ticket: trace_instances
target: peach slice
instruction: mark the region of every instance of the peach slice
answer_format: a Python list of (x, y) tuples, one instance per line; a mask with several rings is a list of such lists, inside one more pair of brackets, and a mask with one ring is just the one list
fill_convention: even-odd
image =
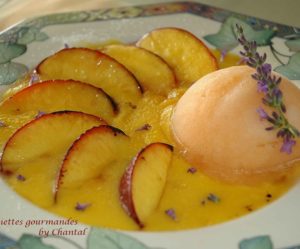
[(148, 217), (157, 207), (161, 199), (166, 181), (168, 169), (171, 163), (173, 147), (170, 145), (162, 143), (152, 143), (140, 151), (134, 158), (126, 170), (120, 182), (119, 188), (121, 204), (130, 217), (141, 227), (143, 227)]
[(0, 112), (8, 114), (19, 114), (31, 111), (42, 111), (47, 113), (66, 110), (79, 111), (94, 115), (103, 117), (106, 120), (111, 120), (115, 115), (117, 111), (117, 107), (113, 99), (101, 89), (88, 84), (69, 80), (55, 80), (51, 81), (47, 81), (32, 85), (18, 92), (0, 104)]
[(156, 29), (142, 37), (137, 43), (137, 46), (144, 48), (156, 54), (165, 60), (171, 67), (175, 71), (176, 77), (179, 81), (180, 84), (185, 84), (190, 85), (203, 76), (218, 69), (216, 59), (204, 43), (191, 33), (189, 31), (177, 28), (162, 28), (160, 29)]
[(7, 173), (12, 173), (22, 166), (20, 165), (40, 157), (49, 157), (60, 151), (65, 152), (75, 139), (88, 129), (106, 123), (103, 119), (92, 115), (79, 112), (69, 111), (64, 111), (62, 112), (57, 112), (43, 115), (31, 121), (16, 131), (9, 139), (4, 147), (1, 159), (1, 171)]
[(58, 171), (62, 160), (67, 150), (80, 135), (87, 130), (93, 127), (105, 124), (103, 120), (98, 117), (88, 114), (77, 112), (67, 111), (69, 112), (60, 112), (43, 115), (36, 119), (28, 123), (15, 132), (13, 136), (9, 139), (5, 146), (1, 160), (1, 171), (11, 186), (19, 193), (28, 199), (41, 206), (45, 207), (53, 204), (53, 181)]
[(176, 81), (174, 72), (164, 60), (155, 54), (145, 49), (140, 48), (135, 46), (123, 45), (111, 45), (109, 46), (105, 46), (101, 51), (106, 54), (112, 57), (122, 64), (133, 73), (139, 82), (142, 86), (144, 90), (152, 91), (158, 94), (167, 95), (170, 90), (176, 86)]
[(72, 79), (87, 83), (103, 89), (107, 93), (115, 99), (118, 103), (137, 104), (142, 95), (140, 86), (133, 74), (127, 70), (124, 66), (112, 58), (98, 51), (86, 48), (71, 48), (69, 49), (64, 49), (47, 58), (40, 63), (36, 69), (39, 75), (43, 80), (48, 79)]
[(100, 177), (102, 170), (119, 157), (129, 144), (129, 137), (122, 131), (116, 128), (106, 125), (101, 125), (101, 126), (92, 128), (83, 134), (73, 144), (67, 153), (61, 166), (59, 174), (56, 181), (56, 194), (60, 188), (75, 188), (87, 181), (94, 178)]

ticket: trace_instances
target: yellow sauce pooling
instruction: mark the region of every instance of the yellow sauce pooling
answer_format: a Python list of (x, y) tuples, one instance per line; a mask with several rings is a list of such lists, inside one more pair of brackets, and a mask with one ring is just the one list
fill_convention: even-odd
[[(56, 203), (54, 202), (53, 193), (41, 194), (40, 190), (44, 184), (53, 184), (55, 172), (51, 172), (51, 165), (56, 165), (60, 163), (62, 156), (58, 153), (57, 157), (48, 160), (47, 165), (39, 165), (38, 159), (33, 166), (27, 165), (19, 169), (12, 175), (5, 178), (8, 184), (19, 194), (30, 200), (33, 192), (35, 196), (35, 204), (49, 211), (67, 218), (71, 218), (90, 225), (129, 230), (140, 230), (138, 226), (122, 209), (119, 199), (119, 184), (121, 177), (133, 156), (142, 148), (153, 142), (163, 142), (175, 145), (169, 129), (170, 118), (175, 105), (186, 89), (182, 87), (171, 91), (168, 97), (159, 96), (149, 92), (145, 92), (143, 97), (137, 106), (124, 108), (110, 125), (114, 126), (122, 130), (130, 137), (131, 145), (125, 153), (129, 154), (121, 161), (114, 162), (102, 172), (101, 177), (90, 180), (77, 189), (61, 189)], [(281, 196), (294, 184), (300, 173), (299, 167), (295, 167), (287, 172), (283, 172), (270, 180), (256, 185), (231, 185), (214, 180), (203, 174), (200, 169), (194, 170), (193, 166), (184, 161), (179, 153), (175, 150), (172, 163), (168, 173), (167, 183), (159, 205), (155, 211), (146, 221), (143, 230), (148, 231), (173, 230), (186, 229), (206, 226), (219, 223), (245, 215), (264, 206)], [(34, 118), (37, 113), (28, 113), (16, 116), (0, 115), (0, 119), (7, 125), (1, 128), (0, 143), (2, 147), (9, 137), (17, 128)], [(239, 61), (239, 57), (232, 55), (227, 55), (222, 63), (221, 67), (235, 64)], [(16, 176), (21, 175), (26, 177), (33, 169), (36, 175), (23, 181), (18, 180)], [(89, 205), (83, 212), (75, 209), (77, 203)], [(175, 220), (165, 214), (168, 209), (173, 209), (176, 214)], [(48, 168), (49, 172), (45, 172), (43, 167)], [(144, 130), (145, 124), (149, 127)]]

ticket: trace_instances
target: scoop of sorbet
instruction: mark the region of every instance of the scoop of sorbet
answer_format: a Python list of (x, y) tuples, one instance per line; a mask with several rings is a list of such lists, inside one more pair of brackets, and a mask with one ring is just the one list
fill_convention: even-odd
[[(192, 164), (199, 167), (208, 174), (219, 179), (232, 182), (239, 182), (244, 179), (251, 178), (260, 174), (272, 174), (288, 167), (296, 160), (300, 159), (300, 138), (296, 143), (291, 154), (279, 152), (282, 145), (282, 138), (276, 138), (276, 130), (268, 131), (264, 130), (271, 124), (266, 120), (261, 120), (256, 110), (262, 106), (269, 114), (271, 110), (262, 103), (263, 93), (257, 92), (257, 82), (250, 76), (256, 71), (248, 66), (236, 66), (214, 72), (197, 81), (182, 97), (179, 101), (172, 116), (172, 131), (186, 159)], [(283, 78), (280, 84), (287, 110), (286, 115), (291, 124), (300, 129), (300, 89), (287, 79)]]

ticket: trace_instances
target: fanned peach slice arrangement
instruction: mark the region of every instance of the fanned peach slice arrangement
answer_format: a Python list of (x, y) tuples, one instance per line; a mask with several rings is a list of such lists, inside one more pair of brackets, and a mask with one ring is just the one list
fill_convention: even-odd
[[(47, 203), (51, 202), (52, 190), (53, 188), (51, 179), (55, 178), (59, 164), (62, 159), (65, 152), (79, 135), (91, 128), (103, 124), (107, 123), (100, 118), (92, 115), (79, 112), (66, 111), (47, 114), (41, 116), (28, 123), (13, 134), (7, 142), (3, 150), (1, 161), (1, 172), (10, 176), (12, 182), (16, 183), (21, 179), (27, 179), (25, 188), (23, 183), (19, 190), (22, 192), (27, 189), (25, 196), (32, 201), (39, 203), (43, 206)], [(36, 184), (40, 188), (36, 191), (32, 191), (31, 184)], [(45, 203), (40, 203), (41, 199)]]
[[(0, 170), (9, 183), (17, 192), (38, 205), (46, 208), (58, 206), (69, 191), (79, 193), (85, 185), (95, 187), (91, 191), (97, 191), (104, 182), (105, 174), (116, 176), (117, 181), (111, 184), (111, 192), (116, 194), (118, 212), (140, 229), (146, 226), (149, 218), (157, 209), (164, 195), (169, 170), (172, 164), (174, 142), (168, 134), (170, 114), (177, 100), (181, 95), (185, 88), (204, 75), (217, 69), (216, 60), (205, 45), (189, 32), (175, 28), (156, 29), (141, 39), (136, 45), (106, 45), (100, 51), (87, 48), (65, 48), (46, 58), (36, 66), (36, 70), (39, 80), (4, 100), (0, 105), (0, 115), (10, 115), (17, 118), (26, 113), (33, 113), (37, 114), (33, 119), (15, 131), (5, 144), (1, 160)], [(120, 166), (117, 170), (114, 165)]]

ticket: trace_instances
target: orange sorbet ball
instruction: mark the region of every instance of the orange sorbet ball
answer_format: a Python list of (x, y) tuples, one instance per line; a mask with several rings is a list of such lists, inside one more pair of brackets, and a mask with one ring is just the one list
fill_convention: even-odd
[[(273, 111), (262, 103), (263, 93), (258, 92), (257, 83), (251, 76), (256, 71), (248, 66), (236, 66), (216, 71), (205, 76), (191, 86), (179, 101), (174, 111), (171, 123), (174, 136), (187, 160), (192, 164), (199, 167), (205, 172), (222, 180), (233, 182), (237, 182), (243, 179), (250, 178), (255, 175), (281, 171), (291, 165), (295, 160), (300, 159), (300, 139), (296, 138), (296, 143), (291, 154), (280, 152), (282, 144), (282, 138), (276, 138), (277, 130), (268, 131), (264, 130), (271, 125), (268, 121), (259, 117), (257, 109), (262, 106), (269, 114)], [(300, 129), (300, 89), (287, 79), (283, 77), (280, 85), (283, 95), (283, 100), (287, 108), (286, 116), (292, 125)]]

